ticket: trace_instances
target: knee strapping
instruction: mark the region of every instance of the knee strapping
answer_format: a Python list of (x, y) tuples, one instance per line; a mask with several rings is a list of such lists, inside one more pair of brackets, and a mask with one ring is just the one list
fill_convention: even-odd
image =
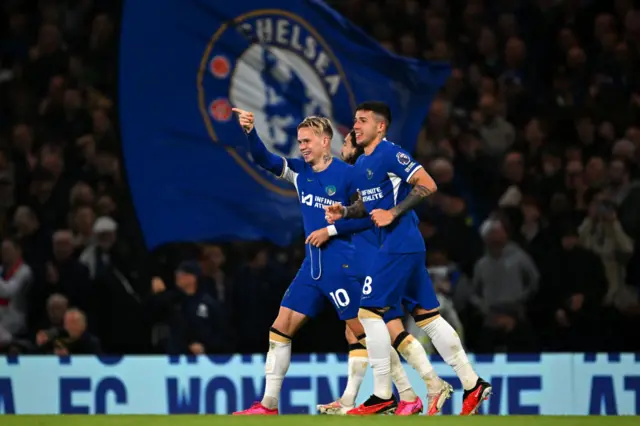
[(290, 343), (292, 339), (292, 337), (285, 334), (273, 327), (270, 328), (269, 336), (269, 340), (275, 341), (281, 343)]
[(363, 344), (359, 343), (349, 344), (349, 358), (358, 357), (367, 358), (368, 354), (366, 348)]
[(364, 333), (356, 337), (356, 338), (361, 346), (362, 345), (366, 350), (366, 334)]
[(437, 318), (440, 317), (440, 313), (437, 309), (436, 311), (429, 312), (422, 314), (416, 315), (415, 314), (414, 319), (418, 327), (422, 328), (433, 321)]
[(368, 318), (373, 319), (382, 319), (383, 315), (384, 315), (385, 309), (383, 308), (379, 308), (361, 307), (358, 312), (358, 317), (360, 320)]
[(393, 347), (399, 352), (402, 352), (402, 350), (406, 344), (410, 343), (412, 336), (406, 331), (402, 331), (396, 338), (393, 343)]

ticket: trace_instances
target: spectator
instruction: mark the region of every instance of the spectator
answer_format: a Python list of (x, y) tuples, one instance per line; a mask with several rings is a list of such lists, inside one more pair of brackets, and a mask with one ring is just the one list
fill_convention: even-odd
[(53, 293), (47, 300), (46, 306), (47, 316), (46, 321), (39, 328), (39, 330), (62, 327), (65, 314), (69, 308), (69, 302), (66, 297), (58, 293)]
[(19, 206), (14, 213), (13, 224), (16, 230), (16, 237), (21, 245), (26, 262), (35, 265), (43, 265), (48, 258), (51, 252), (50, 237), (49, 231), (42, 227), (38, 218), (32, 208), (27, 206)]
[(524, 351), (532, 347), (532, 336), (528, 326), (527, 304), (533, 297), (538, 289), (539, 272), (530, 257), (510, 239), (502, 222), (498, 220), (489, 220), (483, 227), (483, 235), (487, 248), (486, 253), (475, 265), (473, 277), (475, 291), (477, 295), (475, 302), (484, 317), (485, 351), (491, 351), (497, 348), (509, 350)]
[(95, 279), (100, 276), (107, 273), (111, 268), (111, 254), (117, 239), (117, 223), (112, 219), (108, 217), (100, 217), (94, 223), (92, 229), (92, 237), (94, 241), (83, 250), (80, 256), (80, 262), (88, 268), (91, 279)]
[(20, 246), (18, 242), (10, 239), (5, 239), (2, 243), (2, 264), (0, 267), (0, 345), (6, 344), (10, 342), (14, 336), (27, 331), (28, 295), (29, 288), (33, 279), (33, 274), (30, 267), (24, 263)]
[(94, 237), (93, 229), (96, 218), (94, 210), (90, 205), (79, 205), (70, 211), (70, 227), (74, 234), (74, 245), (77, 251), (81, 253), (91, 244), (93, 243)]
[[(88, 245), (79, 256), (79, 262), (89, 270), (89, 278), (93, 283), (93, 288), (90, 292), (91, 298), (99, 302), (90, 304), (95, 310), (91, 312), (95, 325), (95, 330), (99, 334), (104, 352), (119, 352), (125, 347), (145, 347), (145, 342), (135, 333), (143, 333), (145, 326), (142, 299), (137, 288), (138, 273), (131, 255), (127, 247), (119, 240), (117, 235), (118, 225), (114, 220), (108, 217), (99, 217), (93, 225), (93, 242)], [(119, 306), (123, 311), (113, 310), (111, 306)], [(120, 331), (128, 328), (128, 332), (124, 337)]]
[(497, 101), (493, 95), (487, 94), (481, 97), (478, 105), (479, 111), (479, 119), (480, 131), (486, 152), (495, 157), (499, 157), (505, 153), (511, 147), (515, 140), (515, 131), (512, 125), (508, 122), (499, 114)]
[(640, 181), (636, 179), (632, 180), (631, 172), (626, 159), (613, 159), (609, 165), (609, 186), (608, 191), (611, 198), (616, 204), (620, 218), (620, 222), (626, 234), (636, 239), (640, 239)]
[(590, 348), (603, 348), (603, 331), (598, 320), (602, 315), (602, 301), (607, 290), (607, 280), (602, 262), (595, 253), (580, 246), (578, 233), (574, 226), (569, 224), (565, 228), (561, 235), (561, 249), (553, 253), (552, 261), (544, 275), (548, 281), (545, 286), (551, 289), (546, 296), (553, 300), (551, 313), (555, 323), (553, 329), (554, 333), (552, 346), (555, 350), (566, 351), (586, 351)]
[(59, 293), (67, 297), (73, 306), (79, 307), (86, 312), (90, 312), (90, 307), (92, 287), (88, 270), (86, 266), (78, 261), (74, 256), (74, 251), (73, 236), (70, 230), (60, 230), (53, 234), (53, 258), (46, 265), (46, 280), (51, 292)]
[(604, 265), (608, 286), (604, 300), (605, 304), (624, 309), (630, 302), (637, 301), (637, 296), (626, 288), (626, 275), (624, 266), (633, 253), (633, 241), (624, 231), (617, 217), (615, 204), (601, 191), (593, 193), (589, 202), (588, 215), (581, 224), (579, 230), (580, 242), (586, 248), (595, 252), (601, 259)]
[(63, 326), (39, 331), (36, 336), (36, 343), (40, 348), (40, 350), (46, 353), (53, 353), (57, 355), (81, 355), (98, 354), (102, 353), (99, 340), (93, 335), (87, 331), (87, 319), (83, 312), (77, 309), (70, 309), (65, 312), (63, 320)]
[(220, 246), (215, 245), (204, 247), (200, 263), (202, 274), (200, 278), (200, 282), (207, 291), (210, 291), (215, 300), (220, 304), (224, 304), (228, 302), (232, 302), (233, 295), (232, 294), (233, 290), (230, 278), (224, 270), (226, 259), (224, 252)]
[(199, 287), (198, 277), (201, 273), (199, 265), (195, 262), (182, 262), (175, 273), (175, 289), (167, 289), (162, 279), (156, 278), (152, 281), (153, 303), (155, 310), (168, 321), (170, 328), (166, 351), (171, 354), (191, 353), (197, 355), (207, 353), (216, 353), (231, 349), (225, 339), (226, 331), (225, 326), (220, 319), (220, 307), (210, 294)]

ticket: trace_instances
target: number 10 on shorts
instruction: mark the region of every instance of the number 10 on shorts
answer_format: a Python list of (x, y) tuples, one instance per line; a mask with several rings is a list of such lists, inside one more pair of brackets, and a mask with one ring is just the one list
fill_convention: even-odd
[(330, 292), (329, 294), (333, 301), (335, 305), (341, 307), (345, 307), (349, 305), (350, 301), (350, 300), (349, 296), (346, 290), (341, 288), (342, 289), (339, 289), (334, 292)]

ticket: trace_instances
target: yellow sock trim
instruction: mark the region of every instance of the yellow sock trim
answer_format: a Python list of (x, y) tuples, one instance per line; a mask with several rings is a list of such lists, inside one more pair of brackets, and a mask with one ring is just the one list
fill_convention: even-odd
[(291, 339), (285, 337), (273, 332), (270, 332), (269, 335), (269, 340), (281, 343), (290, 343), (291, 341)]
[(373, 319), (382, 319), (381, 315), (366, 309), (365, 309), (360, 308), (358, 312), (358, 318), (361, 319), (368, 319), (366, 318)]
[(433, 321), (438, 318), (440, 318), (440, 317), (439, 313), (438, 315), (416, 322), (417, 325), (421, 328), (425, 327), (427, 325)]
[(368, 353), (366, 349), (356, 349), (349, 352), (349, 358), (355, 357), (368, 358)]

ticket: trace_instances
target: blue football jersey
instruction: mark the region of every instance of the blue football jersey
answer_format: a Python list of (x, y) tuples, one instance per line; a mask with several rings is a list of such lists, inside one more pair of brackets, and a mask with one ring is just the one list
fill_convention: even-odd
[[(295, 186), (300, 202), (305, 237), (319, 229), (324, 228), (328, 225), (325, 215), (324, 207), (339, 203), (348, 205), (352, 196), (357, 192), (353, 177), (356, 168), (336, 158), (334, 158), (326, 169), (320, 172), (314, 172), (310, 165), (299, 158), (284, 158), (270, 152), (269, 153), (255, 129), (247, 135), (254, 160), (262, 167), (282, 179), (286, 180)], [(323, 257), (344, 256), (351, 256), (354, 250), (351, 240), (351, 233), (344, 233), (330, 239), (326, 246), (322, 247)], [(314, 250), (309, 248), (307, 254), (312, 257)]]
[[(370, 155), (361, 155), (356, 162), (355, 169), (354, 186), (358, 189), (366, 209), (369, 213), (375, 209), (391, 210), (411, 192), (412, 188), (408, 181), (422, 166), (400, 147), (384, 139)], [(425, 251), (425, 244), (418, 227), (418, 217), (412, 210), (397, 218), (387, 227), (379, 228), (375, 230), (380, 251), (391, 253), (412, 253)]]
[[(341, 160), (334, 158), (329, 166), (321, 172), (314, 172), (310, 165), (299, 159), (286, 158), (282, 178), (292, 183), (295, 187), (299, 196), (305, 234), (307, 236), (316, 230), (326, 227), (328, 224), (325, 217), (325, 207), (338, 203), (349, 205), (351, 196), (357, 191), (352, 185), (352, 178), (354, 168)], [(352, 254), (354, 249), (352, 244), (350, 234), (332, 237), (324, 248), (324, 256)]]

